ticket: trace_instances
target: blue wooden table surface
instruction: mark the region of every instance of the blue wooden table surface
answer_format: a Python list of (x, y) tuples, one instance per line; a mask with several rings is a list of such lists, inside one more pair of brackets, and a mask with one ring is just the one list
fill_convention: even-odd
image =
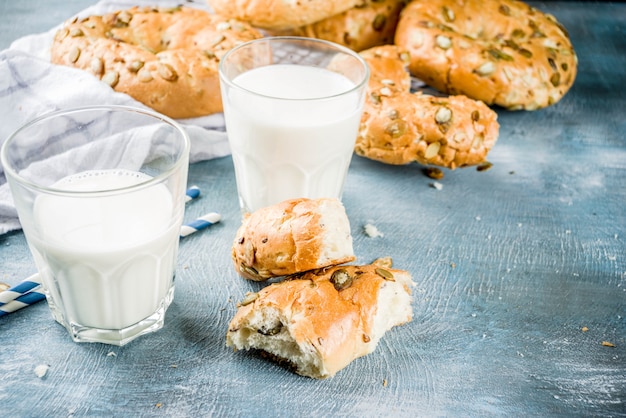
[[(54, 322), (44, 302), (0, 319), (0, 409), (2, 416), (186, 416), (626, 416), (626, 93), (626, 3), (531, 2), (540, 9), (552, 13), (568, 29), (579, 58), (579, 75), (571, 91), (556, 106), (533, 112), (499, 111), (500, 139), (488, 157), (494, 167), (481, 173), (472, 168), (446, 171), (441, 190), (433, 188), (419, 165), (389, 166), (354, 156), (343, 199), (351, 222), (358, 262), (367, 263), (380, 256), (392, 256), (396, 267), (410, 271), (417, 285), (414, 292), (414, 321), (387, 333), (374, 353), (357, 360), (333, 378), (321, 381), (301, 377), (256, 355), (225, 348), (225, 331), (243, 293), (261, 288), (238, 277), (230, 262), (230, 245), (240, 221), (231, 157), (192, 164), (188, 182), (202, 188), (202, 197), (188, 206), (187, 219), (212, 211), (222, 212), (222, 223), (182, 240), (176, 282), (176, 295), (162, 330), (123, 347), (72, 343), (64, 328)], [(46, 31), (89, 5), (90, 1), (0, 1), (0, 49), (21, 35)], [(22, 232), (0, 235), (0, 281), (15, 283), (36, 271)], [(385, 235), (374, 238), (363, 233), (368, 222)], [(33, 372), (38, 365), (50, 366), (43, 379)]]

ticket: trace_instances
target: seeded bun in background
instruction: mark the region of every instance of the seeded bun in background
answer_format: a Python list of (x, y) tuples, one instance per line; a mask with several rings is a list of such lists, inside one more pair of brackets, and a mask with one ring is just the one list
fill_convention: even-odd
[(230, 49), (238, 43), (261, 37), (261, 33), (254, 29), (249, 24), (218, 16), (201, 10), (183, 7), (169, 8), (136, 7), (100, 16), (95, 16), (68, 21), (56, 34), (51, 49), (51, 63), (70, 66), (87, 71), (110, 85), (117, 91), (125, 93), (155, 110), (173, 118), (188, 118), (202, 116), (223, 111), (218, 72), (219, 59)]
[(395, 45), (373, 47), (360, 53), (370, 66), (370, 76), (363, 114), (354, 151), (359, 155), (388, 164), (407, 164), (412, 162), (443, 167), (451, 169), (484, 163), (490, 150), (496, 143), (499, 133), (499, 126), (496, 113), (482, 102), (461, 95), (442, 97), (410, 92), (410, 76), (406, 68), (411, 55)]
[(359, 51), (379, 45), (392, 44), (394, 40), (395, 32), (400, 13), (407, 0), (366, 0), (364, 4), (352, 8), (344, 12), (311, 24), (284, 31), (269, 31), (269, 35), (283, 36), (290, 35), (317, 38), (343, 45), (355, 51)]
[(301, 1), (271, 0), (208, 0), (208, 3), (216, 13), (229, 18), (233, 18), (248, 22), (258, 28), (274, 30), (282, 30), (294, 28), (310, 24), (336, 15), (363, 3), (365, 0), (305, 0)]
[(467, 96), (490, 105), (498, 105), (511, 110), (533, 110), (546, 107), (559, 101), (567, 92), (574, 82), (577, 69), (577, 58), (565, 28), (552, 16), (519, 1), (511, 0), (413, 0), (403, 10), (396, 30), (395, 43), (409, 52), (411, 57), (409, 66), (411, 74), (443, 93)]
[(287, 276), (305, 271), (349, 262), (355, 260), (349, 221), (344, 208), (339, 200), (330, 198), (310, 199), (301, 198), (286, 201), (260, 209), (246, 216), (236, 234), (232, 248), (232, 258), (236, 271), (244, 278), (255, 281), (262, 281), (275, 277)]
[(300, 375), (320, 379), (331, 377), (355, 359), (373, 352), (382, 336), (393, 327), (412, 321), (411, 292), (412, 281), (409, 272), (373, 265), (360, 266), (337, 266), (305, 273), (293, 279), (269, 285), (257, 293), (250, 293), (244, 298), (229, 325), (225, 344), (238, 350), (262, 350), (278, 361), (287, 362)]

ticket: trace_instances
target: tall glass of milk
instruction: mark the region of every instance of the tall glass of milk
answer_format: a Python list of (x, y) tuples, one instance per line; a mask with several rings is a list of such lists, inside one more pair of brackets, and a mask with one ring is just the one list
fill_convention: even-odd
[(361, 117), (366, 86), (369, 78), (369, 69), (363, 59), (353, 51), (333, 43), (316, 39), (296, 37), (266, 37), (239, 45), (225, 54), (220, 61), (219, 71), (226, 126), (235, 172), (241, 212), (251, 212), (287, 199), (303, 197), (312, 198), (328, 197), (341, 198), (345, 179), (351, 160)]
[(3, 144), (0, 156), (25, 236), (34, 258), (53, 317), (66, 328), (75, 342), (99, 342), (122, 346), (141, 335), (163, 328), (166, 311), (174, 296), (174, 279), (180, 230), (183, 217), (190, 144), (187, 134), (175, 121), (154, 112), (123, 106), (94, 106), (53, 112), (37, 118), (16, 131)]

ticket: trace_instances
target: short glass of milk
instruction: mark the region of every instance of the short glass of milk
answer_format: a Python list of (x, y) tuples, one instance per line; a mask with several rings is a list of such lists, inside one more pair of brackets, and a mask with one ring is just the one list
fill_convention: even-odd
[(266, 37), (241, 44), (229, 51), (220, 59), (219, 72), (226, 127), (234, 165), (241, 211), (245, 213), (292, 198), (341, 198), (359, 127), (369, 72), (367, 64), (357, 53), (342, 46), (322, 40), (298, 37)]
[(99, 342), (121, 346), (142, 335), (162, 328), (166, 311), (174, 296), (174, 279), (188, 170), (190, 142), (186, 132), (174, 121), (155, 112), (122, 106), (92, 106), (58, 111), (43, 115), (20, 128), (4, 142), (0, 156), (24, 233), (36, 264), (53, 318), (66, 328), (75, 342)]

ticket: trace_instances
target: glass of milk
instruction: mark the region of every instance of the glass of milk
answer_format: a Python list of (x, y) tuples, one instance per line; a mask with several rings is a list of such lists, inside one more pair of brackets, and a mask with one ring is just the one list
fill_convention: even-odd
[(344, 183), (353, 152), (362, 113), (365, 92), (369, 77), (369, 69), (363, 59), (356, 53), (339, 45), (321, 40), (297, 37), (266, 37), (239, 45), (225, 54), (220, 61), (219, 71), (226, 126), (234, 165), (241, 211), (245, 213), (289, 199), (302, 197), (313, 198), (328, 197), (341, 198)]
[(162, 328), (166, 311), (174, 296), (174, 279), (180, 230), (183, 217), (190, 144), (187, 134), (175, 121), (154, 112), (124, 106), (94, 106), (54, 112), (35, 119), (13, 133), (3, 144), (0, 156), (24, 233), (36, 263), (53, 317), (66, 328), (75, 342), (99, 342), (121, 346), (142, 335)]

